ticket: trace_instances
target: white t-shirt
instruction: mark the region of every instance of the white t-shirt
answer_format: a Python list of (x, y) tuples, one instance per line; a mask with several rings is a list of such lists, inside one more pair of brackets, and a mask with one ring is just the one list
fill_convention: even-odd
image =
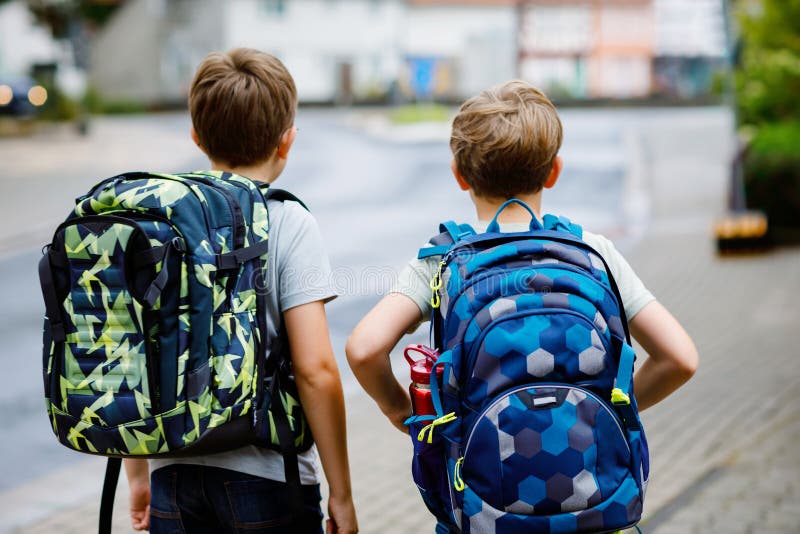
[[(269, 248), (267, 274), (267, 312), (269, 317), (267, 339), (274, 339), (278, 334), (276, 327), (280, 324), (282, 312), (300, 305), (321, 300), (328, 301), (335, 297), (336, 293), (331, 285), (331, 269), (317, 222), (311, 214), (296, 202), (269, 201)], [(170, 464), (188, 464), (214, 466), (282, 482), (286, 481), (282, 455), (270, 449), (253, 446), (247, 446), (235, 450), (195, 457), (160, 459), (151, 459), (149, 463), (151, 471)], [(298, 455), (301, 484), (319, 484), (319, 464), (316, 446)]]
[[(611, 241), (601, 235), (583, 231), (583, 240), (598, 252), (605, 260), (618, 287), (627, 318), (629, 321), (647, 304), (655, 299)], [(430, 299), (431, 295), (430, 282), (438, 267), (441, 257), (436, 256), (427, 258), (411, 260), (400, 274), (397, 282), (390, 292), (403, 294), (412, 299), (421, 310), (423, 320), (427, 320), (431, 311)], [(528, 230), (529, 223), (505, 223), (500, 225), (501, 232), (523, 232)], [(473, 226), (477, 233), (485, 232), (488, 225), (487, 221), (480, 221)]]

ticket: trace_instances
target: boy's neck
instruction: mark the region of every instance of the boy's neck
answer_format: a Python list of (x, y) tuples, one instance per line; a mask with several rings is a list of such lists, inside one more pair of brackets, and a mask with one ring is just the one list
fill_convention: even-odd
[[(478, 220), (483, 221), (491, 221), (500, 207), (505, 201), (504, 199), (499, 199), (480, 197), (470, 191), (470, 196), (475, 206)], [(498, 218), (498, 223), (527, 223), (531, 221), (530, 214), (523, 207), (517, 204), (511, 204), (505, 208)], [(534, 212), (539, 220), (541, 220), (541, 202), (542, 192), (528, 194), (519, 194), (514, 197), (522, 201), (530, 207)]]
[(261, 164), (249, 166), (241, 166), (233, 167), (229, 165), (211, 160), (211, 170), (226, 172), (231, 172), (231, 173), (246, 177), (252, 180), (267, 183), (271, 183), (276, 180), (282, 171), (285, 161), (273, 157)]

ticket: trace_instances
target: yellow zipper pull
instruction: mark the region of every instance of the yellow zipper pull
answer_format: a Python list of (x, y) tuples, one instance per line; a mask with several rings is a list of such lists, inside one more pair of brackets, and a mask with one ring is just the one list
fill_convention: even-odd
[(464, 457), (460, 457), (457, 461), (454, 468), (453, 477), (453, 484), (456, 491), (461, 492), (466, 488), (465, 484), (461, 475), (461, 469), (464, 461)]
[(434, 420), (429, 424), (422, 428), (417, 437), (417, 440), (421, 442), (426, 439), (425, 437), (427, 433), (427, 443), (433, 443), (433, 434), (436, 427), (440, 425), (449, 423), (457, 419), (454, 411)]
[(442, 276), (442, 271), (446, 263), (443, 259), (439, 264), (438, 269), (431, 280), (430, 285), (432, 292), (431, 300), (430, 300), (432, 308), (439, 308), (441, 303), (441, 299), (438, 291), (442, 288), (443, 284)]

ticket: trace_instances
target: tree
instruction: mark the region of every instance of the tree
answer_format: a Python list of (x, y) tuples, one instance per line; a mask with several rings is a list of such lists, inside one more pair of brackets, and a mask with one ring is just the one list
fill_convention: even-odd
[(748, 207), (762, 210), (768, 214), (772, 234), (779, 240), (800, 240), (800, 231), (792, 230), (782, 235), (791, 237), (777, 238), (774, 227), (800, 229), (800, 153), (797, 149), (800, 144), (800, 40), (800, 0), (741, 0), (738, 5), (743, 48), (736, 75), (739, 117), (742, 124), (750, 127), (752, 135), (744, 160), (744, 182)]
[[(29, 8), (39, 21), (47, 25), (55, 38), (67, 38), (70, 20), (79, 19), (96, 26), (102, 25), (125, 0), (26, 0)], [(14, 0), (0, 0), (0, 5), (7, 3)]]
[(800, 69), (800, 0), (762, 0), (758, 2), (739, 2), (738, 8), (742, 34), (743, 49), (736, 77), (741, 123), (757, 125), (767, 122), (790, 120), (800, 120)]

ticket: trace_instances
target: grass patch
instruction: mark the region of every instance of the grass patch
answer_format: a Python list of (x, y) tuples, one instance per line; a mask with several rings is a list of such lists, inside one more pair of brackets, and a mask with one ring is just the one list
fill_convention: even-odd
[(449, 107), (438, 104), (412, 104), (393, 108), (390, 112), (389, 116), (392, 123), (401, 125), (428, 122), (436, 122), (447, 123), (451, 118), (451, 111)]

